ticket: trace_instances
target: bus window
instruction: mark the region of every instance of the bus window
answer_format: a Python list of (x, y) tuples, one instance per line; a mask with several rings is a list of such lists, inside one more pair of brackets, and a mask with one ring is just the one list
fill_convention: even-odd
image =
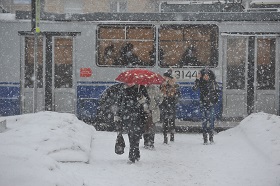
[(100, 66), (124, 66), (128, 67), (143, 66), (155, 66), (155, 39), (154, 35), (155, 29), (150, 26), (134, 26), (108, 25), (103, 25), (98, 27), (97, 45), (98, 51), (98, 55), (97, 64)]
[(54, 43), (54, 59), (55, 69), (54, 82), (55, 88), (71, 88), (73, 85), (72, 80), (73, 82), (73, 39), (71, 38), (63, 38), (56, 37)]
[(257, 89), (260, 90), (274, 90), (275, 88), (275, 57), (276, 53), (275, 51), (276, 43), (275, 39), (257, 39)]
[(246, 46), (247, 40), (244, 38), (231, 38), (227, 40), (227, 71), (226, 76), (227, 74), (226, 83), (226, 88), (229, 89), (237, 89), (244, 90), (245, 88), (245, 71), (246, 51)]
[(203, 66), (216, 67), (218, 59), (218, 27), (215, 25), (192, 25), (180, 26), (173, 25), (169, 26), (162, 26), (159, 31), (159, 56), (160, 66), (163, 67), (176, 66), (174, 67), (195, 66)]
[[(24, 86), (26, 88), (33, 88), (34, 78), (34, 37), (26, 37), (25, 40), (25, 60), (24, 83), (25, 81)], [(37, 61), (38, 61), (37, 83), (37, 87), (39, 88), (43, 88), (43, 37), (39, 37), (38, 40), (38, 45), (37, 49), (38, 53)]]

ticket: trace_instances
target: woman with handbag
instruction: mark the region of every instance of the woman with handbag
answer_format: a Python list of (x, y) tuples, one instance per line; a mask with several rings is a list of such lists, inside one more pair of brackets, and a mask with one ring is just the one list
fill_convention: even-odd
[(146, 87), (141, 85), (133, 85), (127, 84), (121, 93), (118, 100), (118, 110), (115, 115), (114, 121), (120, 123), (121, 127), (117, 127), (123, 129), (127, 131), (130, 145), (129, 154), (129, 162), (134, 164), (136, 160), (139, 161), (140, 159), (140, 154), (139, 145), (141, 137), (143, 133), (144, 128), (142, 119), (141, 115), (143, 115), (144, 109), (149, 106), (150, 99), (147, 92)]

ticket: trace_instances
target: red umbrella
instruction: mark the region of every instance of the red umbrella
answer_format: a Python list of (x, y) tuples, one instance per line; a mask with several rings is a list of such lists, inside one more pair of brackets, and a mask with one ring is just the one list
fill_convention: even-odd
[(123, 82), (129, 84), (147, 85), (154, 84), (163, 84), (161, 83), (165, 80), (161, 75), (154, 72), (150, 71), (146, 69), (133, 69), (121, 73), (116, 79), (118, 81)]

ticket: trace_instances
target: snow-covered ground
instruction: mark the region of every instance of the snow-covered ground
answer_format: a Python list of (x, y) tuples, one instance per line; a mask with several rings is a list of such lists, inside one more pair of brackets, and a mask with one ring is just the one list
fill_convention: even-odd
[(252, 114), (246, 118), (236, 127), (216, 134), (214, 140), (217, 142), (213, 145), (202, 145), (202, 134), (176, 134), (174, 143), (163, 144), (163, 134), (156, 134), (154, 150), (144, 149), (141, 140), (141, 160), (133, 164), (127, 164), (128, 154), (128, 137), (124, 135), (127, 146), (123, 155), (118, 155), (114, 153), (115, 132), (96, 131), (90, 126), (78, 120), (74, 115), (50, 112), (38, 112), (40, 113), (0, 118), (7, 120), (7, 130), (0, 134), (0, 186), (82, 186), (131, 186), (156, 185), (165, 186), (173, 185), (180, 186), (237, 186), (280, 186), (280, 117), (263, 113)]

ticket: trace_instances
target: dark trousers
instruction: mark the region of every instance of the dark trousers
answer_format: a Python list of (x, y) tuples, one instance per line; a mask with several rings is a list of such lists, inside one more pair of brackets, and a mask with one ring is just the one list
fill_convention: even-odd
[(174, 136), (175, 131), (175, 127), (176, 109), (175, 104), (171, 102), (167, 102), (161, 106), (161, 110), (162, 110), (161, 114), (161, 118), (163, 123), (163, 131), (164, 137), (167, 137), (167, 133), (169, 132)]
[[(202, 116), (203, 122), (202, 120), (202, 125), (203, 133), (212, 133), (214, 129), (215, 115), (215, 111), (214, 106), (212, 106), (208, 108), (204, 107), (201, 108)], [(207, 126), (208, 124), (209, 122), (209, 127)]]
[[(214, 127), (215, 115), (215, 111), (214, 106), (210, 106), (212, 107), (203, 107), (201, 108), (202, 116), (203, 121), (202, 122), (203, 135), (204, 143), (207, 143), (208, 139), (207, 138), (207, 132), (209, 135), (209, 141), (211, 142), (215, 142), (213, 141), (214, 131)], [(209, 122), (209, 127), (207, 126), (208, 124)]]
[(144, 146), (154, 147), (152, 146), (154, 146), (155, 130), (155, 124), (153, 123), (152, 112), (151, 110), (149, 113), (145, 113), (143, 118), (144, 132), (143, 136), (144, 140)]
[(144, 142), (144, 146), (150, 146), (150, 147), (154, 146), (154, 143), (155, 133), (145, 133), (143, 134)]
[(129, 160), (133, 162), (136, 162), (134, 161), (140, 158), (140, 154), (139, 147), (140, 139), (141, 135), (139, 133), (135, 133), (132, 132), (128, 133), (128, 134), (130, 146), (129, 155)]
[(169, 132), (173, 134), (175, 133), (175, 118), (173, 117), (171, 118), (164, 118), (163, 125), (163, 132), (164, 136), (167, 136), (168, 131)]

